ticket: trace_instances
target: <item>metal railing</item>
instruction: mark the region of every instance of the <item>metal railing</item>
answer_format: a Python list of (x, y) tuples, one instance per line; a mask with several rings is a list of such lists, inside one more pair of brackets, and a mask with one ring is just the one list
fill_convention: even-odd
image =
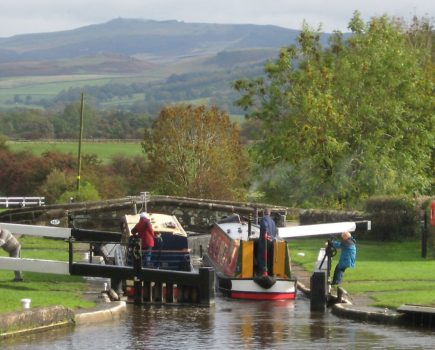
[(2, 206), (7, 208), (11, 206), (17, 206), (21, 207), (32, 206), (41, 206), (45, 205), (45, 197), (0, 197), (0, 207), (3, 207)]

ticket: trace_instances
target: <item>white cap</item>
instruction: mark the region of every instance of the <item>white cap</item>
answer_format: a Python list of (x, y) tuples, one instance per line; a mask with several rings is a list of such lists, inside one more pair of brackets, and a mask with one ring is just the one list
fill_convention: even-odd
[(140, 218), (147, 218), (147, 213), (143, 212), (140, 213)]

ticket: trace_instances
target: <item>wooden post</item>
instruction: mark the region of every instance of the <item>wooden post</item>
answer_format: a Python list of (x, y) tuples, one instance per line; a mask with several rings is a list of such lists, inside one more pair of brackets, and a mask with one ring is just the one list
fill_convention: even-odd
[(209, 306), (210, 304), (214, 303), (215, 291), (214, 285), (215, 281), (214, 271), (213, 268), (207, 267), (200, 267), (199, 270), (199, 302), (200, 304)]
[(81, 103), (80, 120), (79, 141), (78, 150), (78, 154), (77, 175), (77, 192), (79, 195), (80, 191), (80, 186), (81, 166), (81, 148), (83, 133), (83, 124), (84, 104), (84, 94), (82, 91), (81, 96)]
[(153, 301), (163, 303), (163, 284), (160, 282), (156, 282), (153, 289)]
[(427, 256), (427, 251), (428, 231), (428, 219), (426, 211), (424, 211), (423, 218), (423, 220), (421, 220), (421, 233), (422, 237), (421, 244), (421, 254), (422, 258), (426, 258)]
[(136, 277), (134, 277), (134, 303), (137, 304), (141, 304), (142, 300), (142, 296), (143, 290), (142, 281)]
[(134, 302), (139, 305), (142, 301), (142, 296), (144, 293), (143, 289), (145, 288), (142, 283), (141, 275), (142, 265), (142, 257), (140, 243), (136, 243), (133, 249), (133, 258), (134, 280)]
[(311, 295), (310, 298), (310, 307), (311, 311), (325, 311), (326, 307), (327, 299), (327, 282), (326, 271), (315, 271), (311, 277), (310, 282)]
[(174, 301), (174, 287), (172, 283), (166, 283), (166, 302), (169, 303), (173, 303)]
[(70, 275), (72, 271), (73, 259), (73, 243), (74, 239), (75, 238), (71, 237), (68, 239), (69, 247), (69, 271)]
[(148, 281), (144, 281), (143, 292), (143, 301), (146, 302), (151, 302), (152, 300), (152, 283)]

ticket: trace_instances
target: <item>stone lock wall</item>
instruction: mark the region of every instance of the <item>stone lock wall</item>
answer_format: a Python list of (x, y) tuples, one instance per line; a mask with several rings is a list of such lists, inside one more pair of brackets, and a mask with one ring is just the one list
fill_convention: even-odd
[(15, 209), (0, 214), (0, 222), (9, 222), (47, 226), (58, 225), (62, 227), (77, 227), (85, 229), (93, 229), (107, 231), (120, 232), (120, 217), (126, 214), (133, 214), (142, 210), (167, 214), (175, 215), (186, 231), (202, 233), (208, 233), (212, 224), (221, 218), (235, 213), (257, 222), (263, 208), (267, 206), (272, 209), (272, 213), (279, 226), (283, 226), (288, 208), (273, 206), (264, 204), (195, 199), (183, 197), (151, 196), (150, 200), (145, 204), (141, 202), (141, 197), (137, 196), (105, 201), (76, 203), (40, 207), (34, 209), (28, 208)]

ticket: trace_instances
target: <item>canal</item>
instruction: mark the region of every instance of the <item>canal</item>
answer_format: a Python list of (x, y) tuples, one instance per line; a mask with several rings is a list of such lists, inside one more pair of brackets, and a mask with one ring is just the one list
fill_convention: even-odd
[(0, 349), (5, 350), (39, 350), (126, 349), (202, 349), (347, 349), (433, 349), (435, 345), (435, 334), (430, 331), (413, 330), (406, 328), (361, 323), (337, 317), (328, 312), (324, 313), (311, 313), (309, 301), (304, 295), (298, 295), (297, 301), (273, 302), (243, 301), (231, 300), (217, 296), (215, 305), (209, 308), (202, 308), (187, 306), (143, 306), (127, 305), (127, 311), (119, 320), (23, 336), (19, 339), (0, 340)]

